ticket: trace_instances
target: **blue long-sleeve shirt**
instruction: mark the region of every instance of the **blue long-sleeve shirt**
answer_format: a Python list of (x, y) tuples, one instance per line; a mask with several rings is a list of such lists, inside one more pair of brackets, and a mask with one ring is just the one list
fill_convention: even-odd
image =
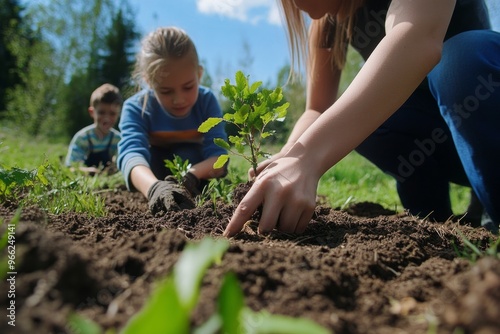
[[(200, 85), (198, 98), (190, 113), (182, 118), (175, 117), (166, 112), (156, 98), (153, 91), (149, 89), (142, 90), (125, 101), (122, 110), (119, 126), (122, 137), (118, 145), (118, 155), (117, 164), (123, 175), (128, 189), (133, 189), (130, 183), (130, 172), (135, 166), (142, 165), (150, 167), (151, 155), (150, 146), (167, 147), (180, 143), (202, 143), (202, 156), (206, 159), (228, 153), (214, 143), (214, 138), (221, 138), (227, 141), (227, 135), (224, 128), (224, 121), (218, 124), (207, 133), (201, 133), (197, 131), (198, 127), (210, 117), (222, 117), (222, 111), (213, 93), (207, 88)], [(144, 98), (147, 93), (147, 102), (144, 107)]]

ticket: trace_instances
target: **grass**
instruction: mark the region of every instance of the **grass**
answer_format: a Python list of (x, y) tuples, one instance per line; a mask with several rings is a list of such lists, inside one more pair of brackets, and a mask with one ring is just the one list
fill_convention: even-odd
[[(350, 204), (360, 202), (370, 202), (377, 203), (389, 209), (399, 212), (403, 212), (404, 210), (396, 190), (396, 184), (393, 178), (385, 174), (362, 156), (355, 152), (352, 152), (324, 174), (320, 180), (318, 190), (318, 194), (322, 200), (333, 208), (343, 208)], [(452, 184), (450, 194), (453, 210), (457, 215), (466, 211), (470, 198), (469, 188), (463, 187), (458, 185)], [(250, 166), (244, 159), (234, 155), (231, 159), (230, 166), (240, 173), (243, 179), (247, 179), (247, 172)], [(278, 151), (280, 147), (267, 147), (266, 151), (272, 154)]]
[(67, 144), (62, 142), (53, 143), (43, 138), (32, 138), (8, 128), (2, 128), (0, 139), (0, 153), (2, 157), (0, 164), (0, 200), (16, 199), (20, 206), (30, 205), (34, 204), (49, 213), (58, 214), (65, 212), (76, 212), (85, 213), (91, 216), (103, 216), (107, 214), (103, 199), (95, 194), (105, 188), (111, 188), (124, 181), (120, 175), (105, 176), (101, 175), (90, 177), (79, 171), (72, 172), (62, 164), (62, 159), (67, 149)]
[[(355, 152), (352, 152), (321, 177), (318, 193), (324, 200), (328, 204), (334, 208), (343, 207), (351, 203), (368, 201), (380, 204), (389, 209), (402, 213), (403, 209), (397, 193), (394, 179), (382, 172), (372, 164)], [(1, 127), (0, 132), (0, 165), (7, 167), (16, 167), (31, 170), (47, 162), (54, 166), (62, 166), (61, 162), (66, 153), (69, 142), (61, 141), (50, 141), (44, 138), (31, 138), (11, 128)], [(457, 215), (466, 211), (469, 200), (469, 192), (468, 188), (452, 185), (451, 192), (451, 198), (454, 211)], [(110, 177), (98, 175), (86, 181), (91, 189), (97, 189), (104, 184), (111, 185), (123, 183), (122, 176), (118, 174)], [(233, 156), (230, 163), (231, 171), (238, 174), (236, 179), (247, 180), (247, 172), (250, 166), (242, 157)], [(267, 147), (266, 151), (272, 153), (278, 151), (280, 147)]]

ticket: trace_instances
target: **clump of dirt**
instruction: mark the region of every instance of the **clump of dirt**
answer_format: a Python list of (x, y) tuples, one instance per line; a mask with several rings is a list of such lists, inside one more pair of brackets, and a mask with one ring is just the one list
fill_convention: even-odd
[[(374, 203), (358, 203), (343, 211), (319, 205), (307, 230), (301, 236), (275, 232), (265, 236), (257, 234), (256, 223), (248, 225), (243, 232), (230, 240), (231, 245), (221, 264), (210, 268), (204, 278), (199, 303), (192, 317), (192, 325), (201, 325), (214, 312), (216, 299), (223, 275), (230, 271), (235, 273), (243, 289), (247, 305), (255, 311), (265, 310), (275, 314), (308, 318), (338, 333), (426, 333), (434, 327), (438, 333), (451, 333), (458, 328), (465, 333), (495, 333), (500, 331), (500, 260), (487, 257), (473, 263), (457, 255), (466, 250), (461, 234), (482, 250), (488, 247), (494, 236), (485, 230), (451, 222), (435, 223), (392, 212)], [(139, 194), (118, 189), (104, 192), (108, 214), (102, 218), (93, 218), (83, 214), (48, 214), (36, 207), (24, 208), (16, 232), (16, 327), (9, 326), (7, 317), (3, 315), (0, 327), (1, 333), (73, 333), (66, 320), (69, 314), (76, 312), (93, 320), (105, 328), (120, 328), (141, 308), (156, 282), (169, 274), (186, 244), (210, 236), (219, 239), (234, 210), (233, 205), (208, 203), (195, 209), (169, 213), (163, 217), (154, 217), (149, 214), (146, 200)], [(0, 282), (0, 308), (5, 312), (11, 300), (7, 295), (9, 281)], [(16, 205), (4, 202), (0, 207), (0, 215), (7, 223), (14, 216)]]

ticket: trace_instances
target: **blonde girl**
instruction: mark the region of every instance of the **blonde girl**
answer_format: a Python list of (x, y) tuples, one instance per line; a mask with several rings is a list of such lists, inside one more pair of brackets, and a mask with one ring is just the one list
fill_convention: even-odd
[[(122, 172), (129, 190), (139, 191), (148, 198), (150, 210), (154, 214), (160, 214), (168, 210), (193, 207), (193, 196), (199, 193), (208, 179), (224, 176), (225, 169), (214, 169), (213, 165), (219, 155), (227, 152), (214, 144), (214, 138), (227, 138), (223, 126), (218, 126), (205, 135), (197, 131), (200, 124), (210, 117), (222, 117), (221, 109), (213, 93), (207, 88), (200, 85), (203, 69), (199, 62), (197, 51), (193, 42), (184, 30), (176, 27), (160, 27), (142, 39), (142, 49), (138, 52), (134, 77), (136, 81), (143, 84), (143, 89), (125, 101), (119, 125), (122, 136), (119, 146), (118, 166)], [(181, 184), (177, 183), (173, 177), (168, 177), (170, 172), (165, 166), (165, 160), (172, 160), (175, 154), (190, 162), (191, 168)]]

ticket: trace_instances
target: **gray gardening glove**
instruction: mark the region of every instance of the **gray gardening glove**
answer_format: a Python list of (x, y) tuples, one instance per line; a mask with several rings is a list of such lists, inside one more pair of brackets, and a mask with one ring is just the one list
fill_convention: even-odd
[(190, 193), (193, 198), (201, 194), (200, 189), (199, 191), (200, 181), (192, 172), (187, 172), (183, 178), (182, 180), (182, 184), (186, 190)]
[(190, 194), (183, 186), (178, 184), (175, 178), (171, 176), (167, 176), (167, 178), (163, 181), (160, 180), (154, 183), (148, 191), (147, 197), (150, 211), (153, 215), (157, 216), (165, 214), (168, 211), (179, 211), (183, 209), (191, 209), (195, 207), (195, 204)]

